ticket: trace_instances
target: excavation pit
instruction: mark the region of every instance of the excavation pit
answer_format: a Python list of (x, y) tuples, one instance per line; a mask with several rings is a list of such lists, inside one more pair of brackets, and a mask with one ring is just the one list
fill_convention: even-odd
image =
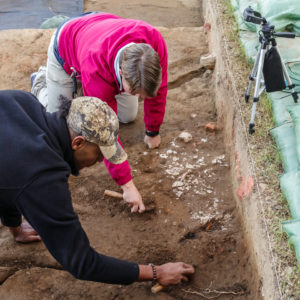
[[(213, 297), (220, 299), (263, 299), (262, 292), (266, 295), (276, 295), (275, 286), (265, 287), (266, 277), (259, 264), (263, 260), (264, 246), (255, 245), (255, 237), (260, 237), (260, 233), (254, 233), (256, 226), (249, 227), (251, 220), (256, 218), (251, 205), (241, 201), (250, 201), (251, 189), (240, 197), (236, 192), (245, 168), (244, 163), (238, 164), (237, 153), (242, 157), (247, 151), (243, 144), (233, 132), (233, 110), (226, 106), (226, 99), (232, 91), (219, 83), (220, 70), (226, 75), (229, 70), (221, 70), (225, 65), (220, 54), (222, 45), (215, 46), (219, 35), (217, 22), (211, 11), (215, 2), (202, 4), (198, 1), (166, 1), (163, 6), (157, 1), (131, 1), (131, 9), (124, 9), (125, 0), (120, 7), (114, 0), (109, 4), (101, 5), (94, 1), (86, 1), (85, 10), (105, 10), (125, 17), (140, 18), (157, 26), (166, 41), (169, 57), (169, 87), (165, 119), (161, 129), (162, 143), (158, 149), (148, 150), (144, 143), (143, 103), (140, 101), (138, 119), (131, 124), (121, 125), (120, 138), (128, 154), (134, 181), (140, 192), (148, 209), (144, 214), (131, 214), (129, 209), (122, 201), (104, 195), (104, 190), (108, 189), (120, 192), (120, 188), (111, 180), (104, 164), (98, 164), (82, 171), (79, 177), (70, 177), (69, 181), (74, 207), (94, 249), (103, 254), (144, 264), (152, 263), (159, 264), (170, 261), (183, 261), (195, 265), (196, 271), (190, 282), (175, 286), (167, 287), (157, 294), (151, 294), (151, 283), (135, 283), (129, 286), (110, 285), (76, 280), (59, 266), (42, 243), (24, 245), (15, 243), (4, 226), (0, 226), (0, 280), (0, 299), (11, 299), (162, 299), (209, 299)], [(53, 30), (25, 29), (0, 32), (1, 49), (0, 54), (4, 62), (0, 67), (1, 80), (0, 89), (19, 89), (30, 90), (29, 75), (46, 62), (47, 47)], [(200, 57), (208, 54), (216, 55), (216, 65), (214, 69), (200, 64)], [(204, 19), (210, 20), (211, 28), (203, 27)], [(240, 167), (240, 175), (236, 171), (236, 166)], [(148, 5), (155, 8), (143, 10)], [(168, 8), (172, 13), (164, 15)], [(252, 214), (247, 216), (247, 208)]]

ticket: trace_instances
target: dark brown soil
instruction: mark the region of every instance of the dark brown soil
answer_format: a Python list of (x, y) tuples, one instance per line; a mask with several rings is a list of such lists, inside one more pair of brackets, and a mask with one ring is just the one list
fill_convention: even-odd
[[(171, 20), (180, 20), (190, 28), (159, 28), (166, 40), (169, 53), (169, 87), (166, 116), (161, 131), (162, 143), (159, 149), (149, 151), (143, 142), (144, 131), (143, 118), (143, 103), (140, 103), (138, 119), (134, 123), (121, 126), (120, 136), (128, 155), (135, 183), (141, 193), (147, 208), (144, 214), (131, 214), (129, 208), (119, 200), (102, 195), (105, 189), (120, 191), (119, 187), (111, 180), (103, 164), (99, 164), (82, 171), (79, 177), (70, 177), (70, 184), (74, 206), (93, 247), (101, 253), (140, 263), (151, 263), (159, 264), (170, 261), (184, 261), (196, 266), (196, 273), (189, 283), (166, 288), (158, 294), (150, 294), (151, 283), (136, 283), (126, 287), (76, 280), (59, 266), (49, 254), (42, 243), (27, 245), (15, 244), (6, 228), (0, 226), (0, 299), (138, 299), (210, 299), (214, 296), (220, 299), (259, 299), (256, 274), (249, 264), (248, 246), (243, 237), (242, 223), (238, 215), (232, 191), (229, 159), (225, 151), (222, 130), (211, 132), (205, 130), (205, 124), (217, 120), (214, 102), (214, 73), (199, 66), (200, 56), (207, 52), (206, 36), (198, 21), (202, 19), (200, 3), (191, 1), (196, 7), (187, 7), (185, 1), (172, 1), (168, 4), (172, 13), (156, 18), (150, 8), (158, 9), (156, 1), (147, 1), (149, 9), (144, 11), (135, 1), (121, 1), (131, 3), (126, 17), (138, 17), (158, 26), (181, 26)], [(2, 79), (0, 89), (15, 88), (29, 89), (29, 73), (35, 71), (38, 64), (45, 63), (46, 48), (52, 31), (27, 30), (19, 31), (0, 32), (0, 43), (7, 45), (0, 50), (0, 57), (7, 58), (0, 71)], [(100, 10), (97, 1), (86, 1), (86, 10)], [(184, 130), (192, 135), (192, 140), (186, 143), (178, 137)], [(22, 54), (26, 55), (29, 46), (35, 55), (22, 64)], [(162, 11), (169, 11), (167, 7), (158, 6)], [(110, 11), (108, 1), (104, 10)], [(112, 0), (112, 9), (118, 7)], [(177, 5), (186, 9), (176, 9)], [(21, 35), (25, 43), (20, 42)], [(10, 73), (6, 76), (8, 68)]]

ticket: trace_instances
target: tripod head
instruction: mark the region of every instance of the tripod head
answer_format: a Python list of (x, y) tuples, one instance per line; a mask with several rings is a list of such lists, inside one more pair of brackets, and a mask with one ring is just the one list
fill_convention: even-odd
[(261, 25), (260, 35), (262, 36), (268, 41), (275, 38), (276, 37), (291, 38), (295, 38), (295, 33), (289, 32), (283, 32), (275, 33), (275, 26), (270, 24), (265, 18), (261, 16), (260, 12), (254, 11), (250, 6), (244, 10), (243, 15), (245, 21), (260, 25)]
[(260, 13), (256, 11), (254, 11), (250, 6), (244, 10), (243, 15), (244, 19), (246, 22), (250, 22), (256, 24), (262, 24), (263, 22), (266, 23), (266, 19), (262, 17)]

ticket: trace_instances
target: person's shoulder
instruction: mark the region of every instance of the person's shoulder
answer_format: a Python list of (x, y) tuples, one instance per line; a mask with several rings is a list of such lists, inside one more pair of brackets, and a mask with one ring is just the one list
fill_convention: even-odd
[(93, 12), (85, 17), (87, 18), (85, 19), (89, 19), (93, 21), (98, 21), (118, 19), (120, 20), (120, 19), (122, 20), (123, 18), (119, 16), (115, 15), (111, 13), (103, 12)]
[(19, 96), (26, 97), (35, 97), (32, 94), (26, 91), (22, 90), (1, 90), (0, 93), (0, 97), (21, 97)]
[(11, 108), (17, 103), (18, 103), (22, 106), (26, 105), (24, 106), (36, 105), (36, 103), (39, 103), (37, 99), (34, 95), (29, 92), (22, 90), (4, 90), (0, 91), (0, 100), (2, 104), (7, 103), (8, 106), (5, 108)]

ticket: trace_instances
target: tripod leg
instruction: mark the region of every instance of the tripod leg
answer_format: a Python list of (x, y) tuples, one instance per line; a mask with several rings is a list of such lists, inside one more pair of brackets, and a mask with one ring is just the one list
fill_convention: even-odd
[(288, 88), (293, 92), (291, 93), (295, 103), (299, 102), (298, 101), (298, 95), (294, 88), (295, 88), (295, 86), (292, 82), (287, 71), (285, 64), (284, 64), (278, 48), (279, 47), (275, 46), (278, 53), (280, 57), (281, 62), (283, 70), (283, 73), (285, 78), (288, 83)]
[(260, 45), (255, 61), (254, 66), (252, 70), (250, 75), (249, 76), (249, 84), (247, 90), (245, 94), (245, 102), (248, 102), (249, 100), (252, 87), (254, 81), (257, 74), (257, 70), (260, 56), (261, 52), (261, 48), (262, 46)]
[(262, 77), (262, 73), (264, 62), (265, 55), (267, 51), (268, 47), (264, 47), (260, 52), (258, 67), (256, 79), (256, 83), (254, 93), (252, 109), (250, 122), (249, 125), (249, 133), (252, 134), (255, 132), (254, 127), (255, 126), (254, 122), (256, 110), (256, 105), (259, 100), (261, 79)]

